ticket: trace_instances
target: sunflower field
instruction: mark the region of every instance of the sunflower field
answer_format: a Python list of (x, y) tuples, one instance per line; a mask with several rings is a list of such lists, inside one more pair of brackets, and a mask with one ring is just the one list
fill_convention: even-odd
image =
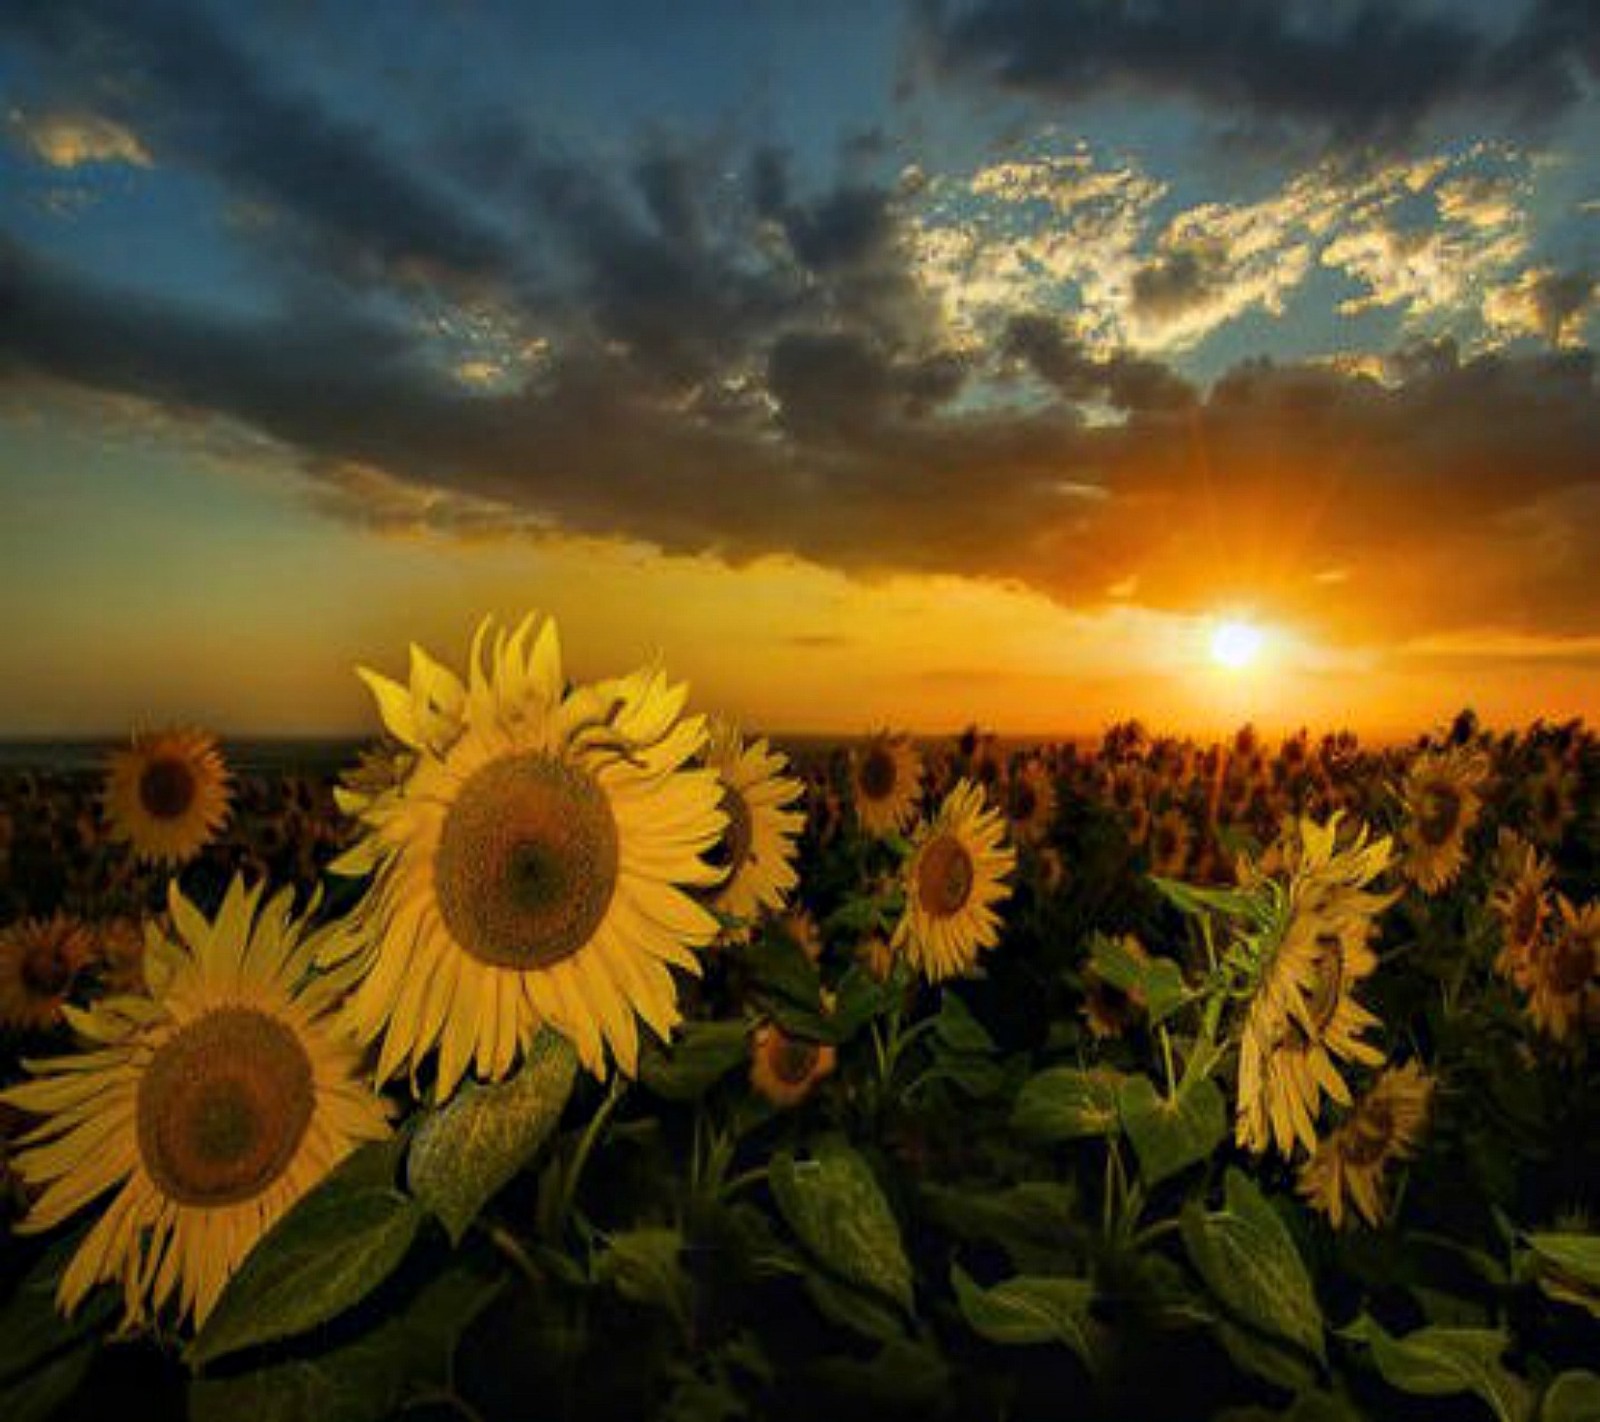
[(1595, 1422), (1600, 1412), (1600, 742), (1578, 723), (1493, 735), (1469, 715), (1405, 748), (1367, 749), (1348, 734), (1198, 745), (1116, 725), (1095, 745), (1008, 743), (974, 729), (939, 741), (879, 729), (848, 743), (774, 746), (706, 713), (657, 665), (587, 684), (567, 678), (554, 623), (533, 616), (512, 629), (485, 623), (454, 667), (415, 647), (402, 678), (363, 669), (384, 733), (334, 776), (246, 773), (212, 735), (189, 727), (138, 733), (93, 773), (8, 771), (0, 787), (0, 1418), (382, 1419), (609, 1418), (694, 1422), (841, 1417)]

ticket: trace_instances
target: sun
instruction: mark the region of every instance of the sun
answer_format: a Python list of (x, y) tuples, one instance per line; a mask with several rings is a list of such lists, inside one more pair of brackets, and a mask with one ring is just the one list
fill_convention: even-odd
[(1210, 652), (1213, 661), (1223, 667), (1234, 670), (1242, 669), (1252, 664), (1259, 656), (1264, 640), (1261, 629), (1250, 623), (1239, 620), (1226, 620), (1217, 625), (1211, 637)]

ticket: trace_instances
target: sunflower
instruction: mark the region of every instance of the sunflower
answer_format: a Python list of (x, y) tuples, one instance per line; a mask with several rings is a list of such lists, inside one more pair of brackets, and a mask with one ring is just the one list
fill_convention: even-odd
[(198, 854), (222, 827), (228, 816), (232, 782), (216, 739), (205, 731), (181, 729), (134, 735), (130, 748), (110, 754), (102, 800), (113, 838), (129, 843), (137, 860), (154, 863), (183, 864)]
[(1288, 1157), (1298, 1142), (1310, 1150), (1316, 1145), (1315, 1123), (1324, 1094), (1343, 1105), (1351, 1100), (1335, 1059), (1376, 1066), (1382, 1055), (1361, 1037), (1379, 1021), (1353, 997), (1353, 988), (1376, 969), (1377, 959), (1370, 946), (1375, 917), (1394, 897), (1368, 892), (1367, 885), (1388, 867), (1392, 843), (1386, 838), (1369, 841), (1364, 830), (1342, 848), (1338, 846), (1338, 818), (1322, 826), (1302, 820), (1288, 853), (1287, 883), (1265, 885), (1276, 908), (1258, 936), (1247, 944), (1254, 974), (1240, 1035), (1236, 1137), (1241, 1145), (1258, 1154), (1271, 1145)]
[(116, 995), (141, 993), (145, 991), (146, 930), (137, 918), (119, 917), (94, 924), (90, 930), (102, 993)]
[(1371, 1089), (1358, 1101), (1349, 1116), (1322, 1142), (1298, 1172), (1297, 1191), (1338, 1230), (1351, 1219), (1346, 1210), (1347, 1201), (1374, 1229), (1382, 1225), (1387, 1212), (1383, 1181), (1387, 1166), (1414, 1156), (1428, 1117), (1434, 1083), (1416, 1062), (1384, 1071)]
[(82, 972), (94, 958), (94, 942), (87, 928), (77, 920), (58, 913), (47, 919), (25, 919), (0, 931), (0, 1026), (24, 1030), (45, 1030), (57, 1025)]
[(448, 1097), (472, 1063), (486, 1079), (502, 1080), (543, 1022), (569, 1038), (589, 1071), (604, 1076), (609, 1056), (630, 1077), (638, 1064), (638, 1016), (665, 1041), (680, 1018), (671, 966), (698, 973), (696, 952), (715, 937), (718, 921), (691, 896), (726, 877), (700, 856), (714, 848), (727, 825), (715, 772), (684, 768), (705, 746), (702, 718), (679, 719), (687, 693), (654, 668), (585, 688), (565, 689), (555, 624), (529, 617), (512, 633), (483, 622), (472, 643), (467, 683), (414, 647), (409, 686), (364, 671), (387, 729), (416, 756), (401, 780), (368, 794), (346, 782), (343, 798), (366, 834), (331, 866), (337, 874), (373, 874), (373, 883), (324, 960), (353, 988), (345, 1011), (362, 1041), (381, 1039), (377, 1079), (387, 1081), (408, 1065), (412, 1078), (437, 1048), (436, 1097)]
[(807, 959), (814, 964), (820, 961), (824, 950), (824, 945), (821, 930), (814, 916), (801, 905), (795, 904), (776, 916), (775, 921), (778, 931), (800, 949)]
[(1012, 835), (1019, 843), (1040, 844), (1046, 839), (1055, 817), (1057, 800), (1054, 784), (1046, 768), (1037, 761), (1031, 761), (1010, 778), (1004, 797), (1006, 815)]
[(902, 832), (914, 815), (921, 772), (920, 756), (908, 737), (884, 732), (872, 735), (851, 759), (851, 786), (857, 817), (863, 830), (876, 835)]
[(749, 1077), (752, 1088), (773, 1105), (784, 1108), (797, 1106), (806, 1099), (817, 1085), (834, 1071), (837, 1059), (836, 1047), (788, 1033), (776, 1024), (769, 1022), (758, 1026), (751, 1039), (751, 1061)]
[(1556, 897), (1561, 920), (1558, 931), (1546, 938), (1528, 960), (1522, 983), (1528, 994), (1527, 1012), (1536, 1028), (1558, 1041), (1565, 1041), (1575, 1025), (1585, 1021), (1590, 1000), (1600, 982), (1600, 900), (1576, 907), (1560, 894)]
[(214, 922), (208, 922), (173, 884), (168, 893), (178, 937), (150, 945), (160, 959), (159, 995), (110, 997), (87, 1011), (67, 1010), (70, 1023), (91, 1046), (81, 1054), (27, 1064), (35, 1079), (10, 1089), (0, 1099), (43, 1119), (22, 1141), (15, 1167), (37, 1194), (23, 1230), (47, 1231), (107, 1190), (117, 1191), (62, 1276), (57, 1301), (67, 1313), (101, 1280), (120, 1280), (129, 1327), (159, 1314), (175, 1298), (178, 1316), (202, 1324), (229, 1279), (266, 1229), (358, 1143), (387, 1136), (384, 1105), (357, 1078), (357, 1048), (333, 1030), (325, 986), (300, 991), (316, 945), (292, 915), (291, 889), (261, 904), (263, 890), (233, 879)]
[(1408, 770), (1401, 790), (1407, 818), (1402, 833), (1405, 850), (1404, 872), (1425, 894), (1437, 894), (1455, 880), (1466, 860), (1465, 840), (1479, 816), (1482, 804), (1480, 793), (1488, 772), (1488, 762), (1482, 752), (1463, 748), (1419, 753)]
[(1147, 847), (1152, 874), (1166, 878), (1177, 878), (1183, 875), (1188, 865), (1191, 845), (1191, 832), (1188, 819), (1180, 809), (1172, 806), (1155, 818), (1147, 838)]
[(897, 952), (904, 952), (913, 966), (934, 982), (974, 968), (979, 951), (997, 941), (999, 924), (993, 906), (1010, 892), (1003, 880), (1015, 866), (1015, 851), (1003, 843), (1003, 824), (997, 811), (985, 807), (982, 788), (963, 779), (944, 801), (934, 818), (919, 830), (901, 875), (907, 903), (891, 940)]
[(992, 733), (980, 734), (969, 760), (968, 776), (989, 792), (997, 790), (1005, 778), (1006, 759), (1004, 750), (997, 736)]
[(1502, 927), (1502, 947), (1495, 964), (1497, 973), (1524, 988), (1531, 962), (1541, 943), (1550, 913), (1549, 890), (1553, 868), (1531, 843), (1511, 831), (1501, 830), (1497, 854), (1498, 874), (1488, 905)]
[(1577, 777), (1558, 756), (1546, 756), (1540, 771), (1529, 780), (1527, 789), (1530, 803), (1530, 831), (1535, 839), (1546, 845), (1558, 845), (1576, 812)]
[(785, 775), (787, 758), (770, 750), (765, 739), (746, 744), (733, 726), (721, 722), (711, 725), (704, 762), (716, 773), (721, 790), (720, 807), (727, 819), (726, 829), (709, 856), (727, 875), (704, 900), (715, 913), (739, 921), (722, 935), (731, 942), (748, 939), (751, 924), (762, 910), (779, 910), (797, 883), (795, 838), (804, 827), (804, 815), (791, 807), (805, 793), (800, 782)]

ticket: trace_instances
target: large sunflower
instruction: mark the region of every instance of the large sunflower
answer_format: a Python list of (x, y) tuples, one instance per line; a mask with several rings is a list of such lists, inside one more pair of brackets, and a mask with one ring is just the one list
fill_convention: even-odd
[(1465, 840), (1481, 812), (1480, 792), (1488, 774), (1488, 760), (1482, 752), (1459, 746), (1448, 750), (1419, 753), (1408, 769), (1402, 789), (1406, 820), (1402, 833), (1405, 855), (1403, 865), (1405, 874), (1426, 894), (1438, 893), (1454, 880), (1466, 861)]
[(979, 950), (994, 945), (1000, 924), (993, 907), (1011, 891), (1004, 880), (1015, 866), (1015, 851), (1003, 842), (1004, 826), (998, 811), (985, 807), (983, 789), (969, 780), (959, 781), (933, 818), (917, 834), (903, 870), (905, 907), (891, 941), (929, 981), (938, 981), (974, 968)]
[(1387, 1211), (1383, 1178), (1389, 1163), (1412, 1158), (1426, 1125), (1434, 1083), (1416, 1062), (1386, 1070), (1343, 1122), (1316, 1147), (1310, 1159), (1299, 1168), (1297, 1191), (1337, 1229), (1348, 1223), (1347, 1202), (1374, 1228), (1381, 1226)]
[(230, 806), (231, 778), (215, 737), (201, 730), (181, 729), (133, 735), (130, 748), (113, 752), (109, 757), (102, 803), (114, 838), (129, 842), (137, 859), (154, 863), (182, 864), (197, 855), (225, 823)]
[(869, 737), (852, 757), (851, 770), (852, 797), (858, 820), (863, 830), (878, 835), (903, 831), (915, 813), (921, 774), (921, 757), (907, 736), (882, 732)]
[(81, 975), (94, 958), (94, 941), (86, 926), (74, 919), (59, 913), (48, 919), (25, 919), (0, 930), (0, 1026), (29, 1030), (45, 1030), (57, 1024)]
[(724, 872), (700, 857), (716, 845), (726, 825), (716, 773), (684, 768), (706, 741), (702, 718), (680, 719), (687, 692), (657, 669), (571, 691), (564, 686), (555, 624), (528, 618), (512, 633), (483, 624), (472, 643), (467, 684), (414, 647), (409, 686), (364, 671), (388, 731), (414, 754), (395, 780), (367, 792), (347, 781), (341, 801), (367, 832), (332, 868), (375, 878), (328, 959), (354, 987), (346, 1009), (362, 1040), (381, 1039), (377, 1076), (384, 1081), (408, 1066), (412, 1075), (437, 1048), (436, 1096), (449, 1096), (471, 1063), (487, 1079), (503, 1079), (542, 1022), (568, 1036), (588, 1069), (604, 1075), (608, 1052), (628, 1076), (637, 1068), (637, 1015), (664, 1039), (680, 1019), (671, 967), (700, 971), (695, 952), (715, 937), (717, 921), (690, 893), (715, 886)]
[(332, 1029), (325, 987), (302, 989), (315, 948), (291, 913), (293, 891), (285, 890), (261, 905), (262, 890), (234, 879), (212, 923), (171, 886), (170, 905), (178, 936), (151, 941), (160, 961), (157, 996), (119, 995), (67, 1016), (89, 1048), (78, 1055), (28, 1063), (34, 1079), (10, 1089), (0, 1099), (43, 1119), (22, 1141), (15, 1168), (38, 1193), (23, 1229), (46, 1231), (110, 1189), (118, 1190), (64, 1273), (57, 1293), (68, 1312), (101, 1280), (120, 1281), (129, 1325), (160, 1313), (175, 1299), (178, 1315), (202, 1324), (226, 1283), (267, 1228), (358, 1143), (387, 1135), (384, 1105), (357, 1077), (357, 1047)]
[(791, 808), (804, 794), (802, 783), (786, 775), (787, 757), (770, 750), (764, 739), (746, 743), (734, 726), (716, 721), (711, 727), (704, 758), (708, 767), (716, 773), (721, 792), (720, 806), (728, 822), (710, 857), (726, 875), (705, 900), (713, 910), (739, 922), (723, 936), (740, 940), (748, 938), (751, 923), (762, 910), (780, 910), (797, 881), (795, 839), (804, 827), (805, 814)]
[(1288, 867), (1285, 885), (1275, 888), (1278, 911), (1250, 947), (1256, 977), (1248, 995), (1240, 1037), (1236, 1138), (1242, 1146), (1259, 1153), (1271, 1145), (1287, 1157), (1298, 1143), (1311, 1150), (1316, 1144), (1315, 1124), (1324, 1094), (1344, 1105), (1351, 1100), (1335, 1059), (1377, 1065), (1382, 1053), (1361, 1038), (1379, 1021), (1353, 997), (1353, 987), (1375, 970), (1378, 961), (1370, 945), (1376, 914), (1394, 900), (1366, 888), (1388, 866), (1391, 844), (1387, 838), (1369, 841), (1364, 830), (1342, 848), (1337, 845), (1338, 816), (1325, 825), (1303, 820), (1282, 849)]

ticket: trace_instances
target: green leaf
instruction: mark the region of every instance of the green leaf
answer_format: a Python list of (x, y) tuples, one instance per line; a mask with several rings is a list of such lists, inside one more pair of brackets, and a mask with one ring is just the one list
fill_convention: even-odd
[[(84, 1229), (52, 1242), (0, 1307), (0, 1383), (35, 1374), (53, 1360), (107, 1325), (117, 1310), (116, 1290), (103, 1288), (92, 1291), (70, 1320), (62, 1316), (56, 1302), (56, 1291), (62, 1276), (88, 1231)], [(0, 1415), (10, 1417), (10, 1413), (0, 1408)]]
[(1482, 1399), (1502, 1422), (1531, 1422), (1535, 1403), (1531, 1385), (1507, 1370), (1501, 1361), (1510, 1341), (1503, 1330), (1428, 1326), (1396, 1339), (1370, 1316), (1364, 1314), (1342, 1332), (1345, 1337), (1368, 1344), (1380, 1375), (1394, 1388), (1414, 1395), (1444, 1396), (1470, 1392)]
[(940, 1011), (935, 1019), (934, 1034), (937, 1042), (954, 1052), (970, 1054), (989, 1054), (995, 1051), (995, 1041), (957, 994), (947, 988), (942, 992)]
[(1291, 1392), (1298, 1392), (1313, 1387), (1316, 1381), (1315, 1369), (1305, 1354), (1223, 1314), (1212, 1321), (1212, 1332), (1237, 1367)]
[(1057, 1066), (1034, 1075), (1021, 1088), (1012, 1115), (1012, 1127), (1035, 1140), (1052, 1143), (1087, 1137), (1116, 1135), (1121, 1128), (1117, 1090), (1127, 1078), (1114, 1071), (1102, 1068), (1086, 1070)]
[(1571, 1370), (1559, 1374), (1550, 1384), (1544, 1396), (1539, 1416), (1541, 1422), (1593, 1422), (1600, 1417), (1600, 1377), (1588, 1370)]
[(468, 1083), (445, 1105), (425, 1113), (415, 1133), (407, 1160), (407, 1185), (413, 1195), (443, 1223), (453, 1242), (458, 1243), (483, 1206), (527, 1165), (558, 1123), (571, 1091), (576, 1071), (576, 1055), (567, 1039), (547, 1027), (532, 1041), (522, 1068), (510, 1080), (492, 1085)]
[(771, 928), (748, 947), (745, 957), (758, 994), (774, 1005), (785, 1004), (816, 1013), (821, 1012), (821, 981), (818, 969), (796, 942), (780, 929)]
[(823, 1018), (829, 1032), (822, 1038), (838, 1046), (848, 1042), (868, 1023), (890, 1011), (903, 997), (903, 986), (892, 978), (882, 983), (863, 965), (854, 963), (837, 983), (833, 1011)]
[(1254, 911), (1254, 895), (1248, 891), (1235, 888), (1229, 889), (1193, 885), (1151, 874), (1149, 880), (1159, 892), (1181, 912), (1193, 916), (1205, 916), (1215, 914), (1233, 918), (1248, 917)]
[(504, 1278), (460, 1261), (421, 1287), (400, 1309), (359, 1336), (315, 1353), (228, 1376), (205, 1376), (190, 1383), (190, 1422), (295, 1422), (308, 1417), (323, 1422), (378, 1422), (397, 1413), (411, 1387), (443, 1384), (450, 1376), (450, 1361), (459, 1338), (504, 1286)]
[(904, 1337), (905, 1330), (901, 1315), (876, 1293), (857, 1288), (832, 1276), (822, 1268), (807, 1269), (804, 1279), (806, 1291), (820, 1312), (831, 1321), (867, 1337), (886, 1341)]
[(303, 1333), (349, 1310), (394, 1271), (409, 1249), (425, 1215), (420, 1205), (398, 1191), (335, 1174), (296, 1204), (257, 1244), (222, 1294), (205, 1325), (186, 1353), (189, 1363), (196, 1367), (245, 1348)]
[(1211, 1292), (1239, 1322), (1301, 1348), (1321, 1361), (1325, 1356), (1322, 1316), (1305, 1266), (1284, 1223), (1249, 1177), (1230, 1167), (1225, 1178), (1225, 1207), (1220, 1212), (1208, 1213), (1194, 1200), (1182, 1212), (1180, 1228), (1187, 1255)]
[(1072, 1188), (1056, 1182), (1032, 1181), (993, 1191), (972, 1191), (926, 1183), (919, 1191), (925, 1215), (935, 1224), (967, 1241), (992, 1242), (1004, 1250), (1014, 1267), (1023, 1273), (1050, 1272), (1079, 1261), (1073, 1226), (1076, 1198)]
[(1532, 1251), (1534, 1276), (1542, 1292), (1554, 1300), (1578, 1306), (1600, 1319), (1600, 1237), (1573, 1233), (1542, 1233), (1526, 1237)]
[(698, 1099), (733, 1069), (748, 1061), (748, 1029), (744, 1019), (687, 1022), (666, 1048), (653, 1044), (647, 1046), (640, 1059), (640, 1081), (650, 1091), (667, 1100), (685, 1102)]
[(1090, 939), (1090, 965), (1103, 981), (1127, 993), (1141, 994), (1151, 1026), (1157, 1025), (1183, 1004), (1186, 993), (1181, 971), (1171, 959), (1153, 955), (1141, 958), (1132, 952), (1123, 940), (1097, 933)]
[(100, 1348), (99, 1338), (87, 1338), (79, 1341), (65, 1350), (50, 1354), (33, 1370), (0, 1387), (0, 1415), (8, 1422), (47, 1422), (78, 1391), (89, 1371)]
[(1098, 1361), (1097, 1326), (1089, 1313), (1094, 1288), (1088, 1279), (1018, 1276), (1003, 1281), (986, 1290), (978, 1286), (958, 1265), (952, 1265), (951, 1280), (959, 1308), (969, 1325), (981, 1336), (993, 1342), (1008, 1345), (1055, 1343), (1065, 1345), (1093, 1371)]
[(868, 1163), (843, 1140), (833, 1139), (819, 1143), (813, 1159), (798, 1161), (787, 1151), (773, 1156), (768, 1181), (783, 1216), (803, 1245), (842, 1279), (880, 1292), (909, 1313), (912, 1308), (912, 1276), (897, 1222)]
[(926, 1344), (899, 1338), (887, 1341), (877, 1354), (868, 1359), (836, 1355), (822, 1360), (808, 1370), (810, 1379), (825, 1392), (815, 1410), (826, 1413), (835, 1398), (844, 1405), (836, 1408), (845, 1415), (936, 1416), (948, 1411), (953, 1388), (949, 1367), (936, 1349)]
[(1209, 1078), (1197, 1078), (1180, 1086), (1174, 1098), (1163, 1097), (1147, 1077), (1137, 1076), (1126, 1078), (1119, 1087), (1117, 1101), (1122, 1125), (1134, 1147), (1146, 1185), (1150, 1187), (1209, 1156), (1227, 1134), (1226, 1105), (1219, 1089)]
[(643, 1228), (611, 1235), (595, 1263), (595, 1278), (614, 1287), (620, 1295), (630, 1301), (663, 1309), (686, 1331), (691, 1318), (691, 1282), (681, 1263), (683, 1240), (680, 1231), (664, 1228)]

